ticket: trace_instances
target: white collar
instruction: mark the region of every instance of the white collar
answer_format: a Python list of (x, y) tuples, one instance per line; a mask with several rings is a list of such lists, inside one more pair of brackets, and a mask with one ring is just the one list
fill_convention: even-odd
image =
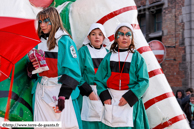
[(55, 39), (59, 39), (60, 37), (64, 35), (68, 35), (65, 31), (60, 28), (56, 31), (55, 35)]

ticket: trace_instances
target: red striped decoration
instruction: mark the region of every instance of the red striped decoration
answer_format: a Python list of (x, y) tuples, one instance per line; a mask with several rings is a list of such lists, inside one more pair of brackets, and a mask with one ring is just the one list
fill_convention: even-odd
[(132, 10), (137, 10), (137, 7), (135, 6), (127, 6), (129, 7), (125, 7), (118, 10), (112, 12), (106, 15), (96, 22), (102, 24), (103, 24), (110, 19), (111, 19), (116, 16), (125, 12)]
[(137, 24), (132, 24), (130, 25), (134, 28), (132, 29), (140, 29), (140, 26)]
[(105, 43), (104, 45), (103, 43), (103, 47), (106, 47)]
[(108, 37), (108, 38), (111, 43), (114, 39), (114, 34)]
[[(149, 72), (149, 78), (150, 78), (159, 74), (163, 74), (163, 71), (160, 67), (159, 69), (155, 69), (155, 70)], [(145, 46), (141, 47), (138, 49), (136, 50), (141, 54), (145, 52), (152, 51), (150, 47), (148, 46)]]
[[(107, 21), (118, 15), (131, 10), (137, 10), (137, 7), (135, 6), (129, 6), (112, 12), (103, 17), (98, 21), (96, 22), (99, 23), (103, 24)], [(170, 93), (166, 93), (151, 99), (145, 103), (144, 102), (145, 109), (147, 109), (151, 106), (158, 102), (168, 98), (174, 96), (173, 92), (168, 92)], [(159, 125), (153, 128), (154, 129), (160, 129), (165, 128), (181, 120), (186, 119), (184, 115), (183, 114), (172, 118), (168, 121), (164, 122), (163, 124), (159, 124)], [(163, 74), (163, 72), (161, 68), (159, 69), (157, 69), (149, 72), (149, 76), (150, 78), (159, 74)], [(138, 49), (137, 49), (141, 55), (143, 52), (152, 51), (150, 47), (149, 46), (145, 46), (143, 47), (142, 47)], [(135, 29), (140, 29), (139, 25), (137, 24), (132, 24), (132, 27)], [(108, 37), (110, 41), (113, 41), (114, 39), (114, 34)]]
[(160, 68), (158, 69), (153, 70), (148, 73), (149, 74), (149, 78), (151, 78), (159, 74), (163, 74), (163, 70)]
[(180, 121), (186, 119), (185, 115), (183, 113), (182, 115), (176, 116), (165, 122), (160, 124), (153, 128), (151, 129), (163, 129), (170, 126), (175, 123)]
[[(104, 23), (118, 15), (131, 10), (137, 10), (137, 7), (135, 6), (127, 6), (129, 7), (125, 7), (118, 10), (112, 12), (106, 15), (99, 20), (98, 19), (97, 23), (104, 24)], [(134, 29), (140, 29), (140, 26), (137, 24), (131, 24)], [(114, 39), (114, 34), (108, 37), (108, 38), (111, 43)]]
[(156, 103), (161, 101), (170, 97), (174, 97), (174, 93), (172, 92), (167, 92), (169, 93), (165, 93), (161, 95), (151, 99), (144, 103), (145, 108), (146, 110), (150, 107)]
[(152, 51), (150, 47), (151, 46), (144, 46), (137, 49), (137, 51), (141, 54), (145, 52)]

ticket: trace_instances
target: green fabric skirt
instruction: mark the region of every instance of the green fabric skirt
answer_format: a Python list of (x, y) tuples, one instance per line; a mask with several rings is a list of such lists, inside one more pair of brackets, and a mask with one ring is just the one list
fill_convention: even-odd
[(73, 100), (72, 101), (76, 115), (79, 127), (79, 129), (86, 129), (84, 128), (83, 128), (81, 118), (79, 105), (77, 99), (75, 99)]

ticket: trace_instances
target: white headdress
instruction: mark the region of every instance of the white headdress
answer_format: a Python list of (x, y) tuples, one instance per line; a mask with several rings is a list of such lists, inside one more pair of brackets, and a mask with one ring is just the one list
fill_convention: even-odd
[(132, 28), (131, 24), (127, 23), (122, 23), (120, 24), (116, 27), (115, 34), (117, 30), (121, 27), (125, 26), (131, 29), (132, 33), (133, 31), (133, 26)]
[(91, 26), (87, 35), (83, 42), (84, 45), (90, 43), (90, 41), (87, 36), (91, 33), (92, 30), (97, 29), (97, 28), (101, 30), (105, 38), (106, 39), (104, 39), (102, 44), (107, 45), (105, 46), (109, 45), (110, 41), (109, 40), (106, 36), (106, 35), (103, 25), (98, 23), (93, 23)]

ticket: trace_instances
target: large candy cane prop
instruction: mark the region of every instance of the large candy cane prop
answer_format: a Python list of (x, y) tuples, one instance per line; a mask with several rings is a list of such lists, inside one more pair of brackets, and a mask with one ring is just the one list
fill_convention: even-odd
[(150, 80), (149, 88), (143, 96), (143, 100), (148, 117), (150, 126), (153, 129), (161, 129), (165, 128), (172, 129), (190, 129), (190, 128), (183, 112), (178, 104), (176, 99), (159, 64), (149, 46), (139, 27), (137, 19), (137, 9), (134, 0), (97, 0), (99, 1), (93, 0), (78, 0), (73, 3), (71, 8), (70, 19), (71, 27), (73, 38), (79, 48), (82, 46), (82, 42), (84, 39), (91, 24), (97, 22), (103, 24), (105, 28), (107, 36), (108, 36), (110, 41), (114, 41), (114, 35), (115, 29), (118, 24), (123, 22), (127, 22), (131, 24), (134, 28), (134, 39), (136, 48), (143, 57), (145, 59), (148, 69)]

